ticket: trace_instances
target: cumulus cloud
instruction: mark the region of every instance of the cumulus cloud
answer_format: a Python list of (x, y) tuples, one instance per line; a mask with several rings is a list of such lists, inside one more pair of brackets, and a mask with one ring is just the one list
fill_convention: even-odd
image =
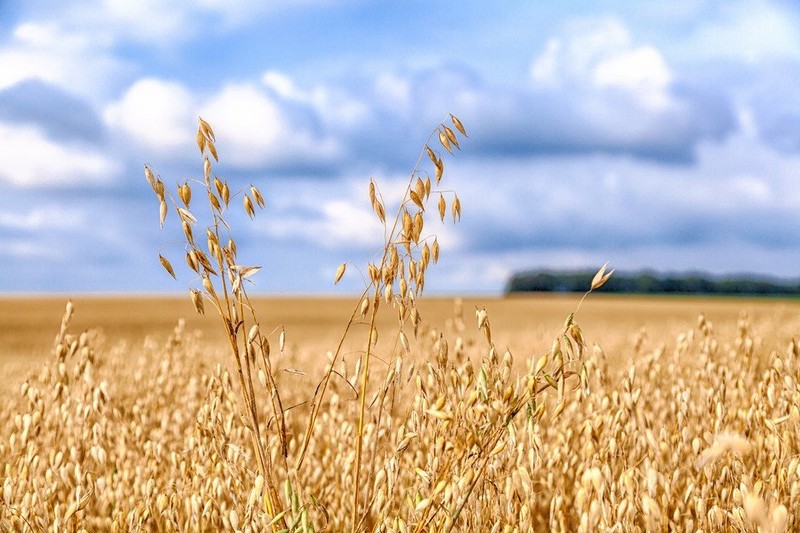
[[(108, 127), (121, 135), (121, 143), (128, 141), (148, 153), (158, 155), (162, 161), (181, 161), (195, 150), (195, 132), (197, 117), (201, 116), (211, 124), (216, 134), (218, 151), (224, 164), (242, 171), (280, 170), (290, 172), (315, 172), (330, 167), (340, 157), (342, 148), (320, 125), (315, 111), (310, 103), (299, 99), (292, 92), (291, 79), (272, 77), (268, 86), (251, 83), (231, 83), (208, 95), (195, 94), (180, 83), (156, 78), (140, 79), (129, 87), (119, 100), (108, 105), (103, 115)], [(277, 96), (275, 86), (284, 91), (284, 97)]]
[(225, 148), (226, 160), (237, 167), (246, 168), (289, 169), (293, 168), (311, 171), (320, 167), (328, 167), (339, 156), (340, 147), (334, 139), (325, 135), (317, 123), (314, 113), (306, 106), (296, 106), (285, 99), (275, 98), (254, 84), (229, 84), (203, 105), (202, 115), (211, 122), (220, 140), (220, 146)]
[[(739, 246), (771, 253), (793, 244), (800, 229), (800, 195), (792, 172), (800, 163), (799, 157), (788, 159), (766, 147), (754, 148), (745, 136), (737, 135), (722, 144), (708, 143), (699, 150), (697, 166), (690, 168), (648, 164), (600, 155), (563, 158), (528, 159), (489, 164), (473, 164), (460, 168), (459, 177), (473, 185), (461, 194), (464, 213), (464, 251), (474, 255), (511, 254), (537, 258), (530, 265), (541, 265), (545, 257), (553, 260), (552, 267), (570, 250), (579, 251), (585, 259), (606, 257), (622, 263), (630, 257), (643, 258), (642, 250), (675, 250), (708, 247)], [(669, 260), (673, 268), (689, 269), (696, 266), (679, 255)], [(480, 180), (485, 175), (501, 175), (504, 179)], [(662, 259), (653, 257), (653, 266)], [(781, 272), (792, 272), (787, 265)]]
[(100, 42), (93, 33), (66, 29), (60, 21), (32, 21), (20, 24), (14, 28), (10, 37), (0, 44), (0, 63), (3, 67), (0, 71), (0, 89), (11, 87), (25, 80), (36, 79), (84, 96), (95, 97), (99, 94), (105, 94), (115, 86), (115, 80), (128, 70), (126, 63), (112, 54), (105, 43)]
[[(435, 122), (452, 112), (463, 120), (471, 135), (455, 159), (445, 153), (447, 187), (458, 191), (464, 210), (463, 224), (425, 227), (439, 235), (444, 260), (432, 274), (430, 287), (457, 292), (474, 287), (497, 291), (510, 271), (535, 266), (597, 266), (609, 258), (621, 267), (722, 268), (727, 264), (784, 274), (800, 268), (793, 244), (800, 229), (800, 189), (795, 186), (800, 160), (799, 24), (797, 14), (784, 3), (743, 0), (703, 6), (688, 1), (653, 17), (661, 7), (645, 6), (635, 15), (595, 16), (596, 9), (570, 10), (532, 31), (528, 20), (484, 48), (505, 56), (486, 59), (469, 46), (416, 46), (400, 54), (360, 29), (365, 44), (337, 43), (335, 53), (313, 47), (334, 42), (334, 37), (304, 43), (270, 33), (270, 44), (258, 40), (254, 23), (283, 15), (302, 26), (304, 3), (204, 0), (191, 4), (160, 1), (134, 4), (117, 0), (87, 0), (65, 7), (36, 5), (0, 41), (0, 177), (10, 205), (36, 205), (0, 213), (0, 250), (37, 284), (25, 262), (38, 256), (42, 273), (60, 261), (85, 260), (108, 288), (121, 278), (148, 288), (162, 278), (154, 252), (166, 239), (158, 233), (157, 208), (141, 175), (141, 163), (150, 161), (170, 183), (199, 169), (194, 134), (199, 114), (214, 126), (221, 162), (214, 168), (237, 183), (255, 182), (264, 191), (269, 207), (236, 239), (243, 251), (252, 246), (278, 270), (260, 290), (312, 290), (327, 287), (337, 265), (346, 259), (362, 265), (380, 249), (382, 231), (366, 199), (366, 180), (375, 176), (389, 203), (402, 193), (406, 178)], [(475, 28), (486, 26), (473, 20), (453, 42), (477, 41)], [(127, 231), (126, 250), (116, 248), (113, 240)], [(269, 56), (277, 43), (285, 47), (286, 57)], [(337, 0), (308, 0), (335, 8)], [(74, 277), (64, 282), (84, 286), (88, 283)], [(63, 207), (86, 201), (77, 212)], [(140, 224), (150, 216), (152, 232)]]
[[(532, 91), (525, 95), (508, 95), (504, 108), (515, 111), (531, 123), (527, 135), (508, 110), (500, 114), (503, 123), (491, 133), (499, 142), (487, 141), (492, 149), (502, 142), (508, 149), (523, 152), (603, 152), (627, 154), (665, 161), (687, 162), (694, 158), (697, 143), (706, 139), (718, 140), (733, 131), (736, 125), (731, 107), (718, 95), (711, 95), (677, 79), (662, 53), (652, 45), (634, 42), (627, 28), (616, 18), (571, 22), (558, 36), (551, 38), (531, 66)], [(492, 113), (487, 109), (482, 118)]]
[(80, 145), (58, 143), (49, 139), (36, 127), (0, 122), (0, 138), (4, 139), (0, 146), (0, 159), (3, 163), (0, 167), (0, 180), (19, 187), (52, 187), (61, 188), (106, 183), (113, 179), (119, 169), (119, 165), (100, 150)]
[(127, 90), (119, 101), (109, 105), (104, 114), (109, 127), (126, 134), (128, 138), (141, 147), (161, 155), (166, 155), (188, 151), (194, 144), (194, 132), (191, 128), (196, 122), (194, 96), (179, 83), (153, 78), (146, 78), (136, 82)]

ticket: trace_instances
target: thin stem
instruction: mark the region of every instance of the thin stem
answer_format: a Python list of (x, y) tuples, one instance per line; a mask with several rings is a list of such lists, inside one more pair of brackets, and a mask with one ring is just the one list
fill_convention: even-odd
[[(369, 379), (369, 366), (373, 343), (373, 334), (378, 306), (373, 304), (369, 328), (368, 340), (362, 372), (363, 372), (360, 396), (360, 405), (356, 446), (353, 499), (351, 521), (352, 519), (352, 531), (355, 532), (359, 523), (358, 516), (360, 484), (361, 459), (363, 443), (363, 434), (367, 392), (367, 386)], [(375, 301), (379, 298), (380, 291), (377, 283), (375, 294)]]
[[(322, 381), (318, 386), (319, 396), (312, 404), (311, 413), (304, 437), (303, 442), (299, 456), (295, 464), (295, 469), (299, 471), (302, 464), (308, 448), (327, 387), (333, 373), (334, 366), (340, 355), (346, 338), (351, 327), (355, 322), (355, 318), (359, 311), (362, 300), (368, 295), (370, 287), (367, 287), (362, 294), (355, 307), (338, 343), (336, 350)], [(314, 395), (317, 396), (317, 391)]]

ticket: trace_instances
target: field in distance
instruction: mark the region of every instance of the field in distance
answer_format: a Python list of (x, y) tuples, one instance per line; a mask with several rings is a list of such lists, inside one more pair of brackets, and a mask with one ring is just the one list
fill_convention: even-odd
[[(696, 326), (701, 312), (714, 324), (721, 339), (733, 338), (739, 318), (746, 314), (755, 330), (754, 334), (768, 344), (775, 338), (776, 345), (763, 347), (770, 349), (784, 348), (776, 342), (800, 330), (800, 300), (759, 298), (632, 296), (592, 294), (583, 304), (576, 318), (589, 345), (600, 344), (612, 361), (626, 362), (638, 338), (645, 349), (672, 343), (677, 335)], [(123, 341), (134, 347), (148, 337), (160, 342), (168, 337), (180, 318), (185, 319), (187, 332), (199, 331), (207, 347), (220, 347), (221, 357), (227, 356), (221, 321), (212, 311), (201, 317), (195, 313), (187, 296), (158, 297), (140, 296), (111, 297), (80, 296), (71, 298), (75, 306), (72, 330), (100, 330), (109, 346)], [(475, 307), (485, 307), (489, 313), (497, 346), (510, 349), (517, 357), (530, 357), (546, 351), (567, 315), (575, 308), (581, 296), (572, 294), (536, 294), (505, 297), (470, 297), (461, 299), (466, 338), (478, 336), (475, 320)], [(29, 366), (41, 363), (50, 352), (68, 296), (0, 297), (0, 365)], [(333, 349), (356, 302), (354, 297), (297, 297), (255, 297), (254, 302), (264, 328), (285, 327), (287, 341), (301, 348)], [(428, 327), (443, 329), (456, 312), (455, 297), (427, 297), (419, 304), (423, 320)], [(390, 332), (397, 321), (387, 305), (379, 315), (379, 330)]]

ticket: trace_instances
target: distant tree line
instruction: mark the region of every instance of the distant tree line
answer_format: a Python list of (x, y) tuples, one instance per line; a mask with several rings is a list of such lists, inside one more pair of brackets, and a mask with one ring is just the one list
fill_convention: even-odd
[[(616, 272), (602, 288), (601, 292), (629, 294), (672, 294), (796, 296), (800, 295), (800, 282), (784, 280), (743, 276), (731, 277), (719, 277), (698, 273), (692, 273), (676, 275), (661, 275), (648, 271), (636, 273), (622, 273)], [(506, 286), (506, 293), (531, 292), (586, 292), (595, 273), (591, 271), (557, 271), (541, 270), (517, 273), (512, 276)]]

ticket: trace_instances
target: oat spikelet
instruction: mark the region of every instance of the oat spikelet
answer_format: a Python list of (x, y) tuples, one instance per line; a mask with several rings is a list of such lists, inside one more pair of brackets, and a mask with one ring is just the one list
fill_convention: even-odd
[(159, 259), (163, 267), (173, 278), (173, 279), (177, 279), (176, 278), (173, 268), (171, 264), (163, 255), (159, 254)]
[(460, 133), (466, 137), (468, 137), (467, 133), (462, 123), (455, 115), (451, 114), (450, 115), (451, 121), (456, 128)]
[(591, 283), (591, 290), (595, 290), (598, 289), (604, 285), (612, 275), (614, 273), (614, 269), (606, 273), (606, 270), (609, 264), (610, 263), (606, 262), (595, 275)]
[(338, 283), (342, 278), (345, 273), (346, 269), (346, 263), (342, 263), (337, 269), (335, 276), (334, 285)]

